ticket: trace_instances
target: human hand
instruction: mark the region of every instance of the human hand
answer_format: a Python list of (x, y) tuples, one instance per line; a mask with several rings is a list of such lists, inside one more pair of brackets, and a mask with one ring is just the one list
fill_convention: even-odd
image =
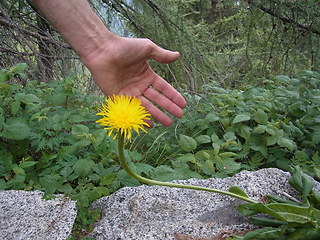
[(140, 99), (143, 105), (157, 121), (166, 126), (170, 126), (173, 122), (172, 119), (159, 109), (158, 106), (179, 119), (183, 114), (183, 109), (186, 105), (186, 101), (180, 93), (161, 77), (154, 72), (147, 62), (148, 59), (153, 59), (161, 63), (170, 63), (175, 61), (181, 55), (177, 52), (174, 52), (161, 48), (151, 41), (147, 39), (133, 39), (114, 36), (112, 41), (108, 41), (97, 49), (89, 54), (86, 58), (82, 59), (83, 62), (88, 68), (92, 74), (95, 82), (104, 93), (109, 96), (113, 94), (120, 95), (126, 95), (135, 96)]

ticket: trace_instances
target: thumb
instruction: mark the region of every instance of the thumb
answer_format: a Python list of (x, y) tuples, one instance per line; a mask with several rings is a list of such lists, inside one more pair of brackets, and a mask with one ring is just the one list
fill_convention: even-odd
[(154, 43), (154, 47), (151, 53), (150, 58), (155, 60), (161, 63), (171, 63), (178, 59), (180, 55), (180, 53), (179, 52), (167, 50), (160, 47), (155, 44)]

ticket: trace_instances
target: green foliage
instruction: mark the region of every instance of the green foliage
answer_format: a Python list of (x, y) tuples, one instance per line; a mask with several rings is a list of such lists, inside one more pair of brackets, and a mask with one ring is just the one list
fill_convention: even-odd
[[(127, 36), (146, 37), (163, 47), (181, 52), (180, 60), (168, 66), (151, 61), (152, 67), (164, 78), (173, 84), (194, 91), (205, 91), (200, 87), (211, 81), (216, 81), (224, 87), (239, 87), (262, 82), (264, 78), (284, 73), (293, 76), (302, 69), (311, 69), (315, 71), (319, 71), (320, 48), (319, 7), (315, 0), (298, 1), (272, 0), (238, 1), (234, 0), (220, 1), (199, 0), (195, 1), (162, 1), (158, 0), (150, 1), (145, 0), (124, 2), (100, 0), (96, 0), (97, 9), (110, 25), (122, 23), (122, 29), (115, 31)], [(120, 17), (113, 19), (109, 18), (116, 15)]]
[[(319, 154), (320, 132), (319, 123), (320, 109), (319, 104), (320, 92), (319, 88), (320, 78), (318, 73), (304, 70), (295, 78), (281, 75), (264, 82), (264, 88), (252, 86), (244, 90), (231, 90), (218, 87), (213, 84), (206, 86), (208, 94), (185, 94), (189, 104), (184, 116), (170, 129), (157, 125), (146, 134), (134, 135), (132, 142), (127, 143), (125, 156), (131, 169), (138, 174), (155, 180), (166, 181), (178, 179), (220, 177), (230, 176), (244, 169), (254, 170), (265, 167), (279, 167), (289, 171), (292, 165), (298, 165), (307, 173), (317, 179), (320, 178), (320, 159)], [(107, 132), (96, 123), (96, 106), (103, 99), (85, 95), (76, 84), (77, 78), (72, 76), (62, 80), (45, 83), (28, 82), (24, 85), (19, 84), (19, 78), (26, 78), (27, 65), (19, 64), (9, 69), (0, 70), (0, 189), (43, 190), (47, 198), (60, 193), (78, 201), (79, 213), (73, 235), (77, 238), (83, 232), (90, 231), (94, 223), (99, 217), (99, 211), (87, 208), (91, 202), (124, 186), (136, 186), (141, 184), (121, 169), (118, 162), (116, 142), (107, 136)], [(311, 186), (305, 178), (293, 177), (296, 186), (304, 186), (299, 191), (315, 205), (319, 196), (310, 194)], [(231, 188), (230, 192), (245, 196), (241, 189)]]
[[(313, 189), (314, 183), (309, 177), (305, 175), (299, 167), (296, 167), (292, 169), (291, 177), (289, 181), (290, 185), (296, 189), (301, 195), (301, 202), (294, 202), (274, 196), (268, 196), (270, 203), (250, 203), (241, 205), (237, 208), (240, 212), (251, 220), (254, 224), (264, 226), (265, 228), (252, 231), (240, 237), (235, 237), (235, 239), (243, 240), (256, 239), (320, 239), (320, 233), (319, 229), (320, 219), (320, 194)], [(260, 215), (259, 217), (252, 217), (261, 213), (271, 216), (267, 218)]]
[(7, 70), (0, 70), (0, 189), (33, 190), (37, 189), (44, 191), (46, 197), (61, 193), (77, 201), (79, 212), (77, 222), (81, 222), (82, 228), (86, 226), (90, 227), (97, 215), (88, 207), (91, 202), (114, 191), (125, 184), (119, 176), (115, 152), (115, 143), (107, 135), (106, 131), (96, 124), (96, 104), (102, 99), (92, 96), (87, 96), (76, 87), (76, 78), (70, 77), (60, 81), (52, 81), (47, 84), (30, 81), (25, 85), (15, 84), (17, 78), (23, 77), (27, 67), (25, 64), (19, 64)]
[[(318, 73), (309, 71), (303, 71), (295, 78), (280, 75), (264, 82), (264, 87), (251, 86), (244, 90), (231, 90), (220, 88), (214, 85), (208, 85), (208, 94), (187, 95), (188, 105), (183, 118), (176, 123), (174, 135), (165, 134), (161, 139), (157, 139), (157, 152), (164, 152), (161, 162), (169, 165), (174, 169), (183, 167), (186, 173), (184, 177), (190, 176), (191, 171), (204, 177), (221, 176), (230, 176), (244, 169), (253, 170), (265, 167), (277, 167), (288, 171), (291, 165), (300, 165), (306, 173), (319, 180), (319, 139), (320, 93), (319, 89), (320, 77)], [(140, 142), (140, 147), (160, 135), (162, 128), (155, 128), (145, 137), (147, 141)], [(155, 158), (149, 156), (150, 150), (145, 154), (145, 161)], [(182, 178), (181, 174), (177, 174)]]

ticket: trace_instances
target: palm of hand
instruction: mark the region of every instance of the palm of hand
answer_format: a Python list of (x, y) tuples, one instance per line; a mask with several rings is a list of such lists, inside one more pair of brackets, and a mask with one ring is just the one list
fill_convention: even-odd
[(113, 44), (105, 47), (101, 52), (97, 53), (92, 57), (90, 62), (85, 63), (91, 72), (97, 85), (107, 95), (117, 94), (118, 95), (129, 95), (138, 97), (146, 108), (156, 120), (166, 126), (170, 126), (172, 122), (171, 118), (161, 111), (157, 106), (159, 106), (169, 113), (176, 117), (180, 118), (183, 114), (182, 108), (184, 108), (186, 103), (182, 95), (178, 92), (167, 82), (153, 71), (147, 62), (148, 59), (153, 59), (161, 63), (170, 63), (174, 61), (179, 57), (179, 53), (162, 49), (147, 39), (140, 39), (118, 38)]

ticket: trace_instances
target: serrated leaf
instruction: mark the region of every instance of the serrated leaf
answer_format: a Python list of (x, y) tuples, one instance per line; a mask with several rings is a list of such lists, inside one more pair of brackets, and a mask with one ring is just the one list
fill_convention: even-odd
[(101, 182), (100, 185), (103, 186), (111, 185), (114, 180), (116, 176), (116, 174), (114, 173), (110, 173), (112, 174), (108, 174), (104, 176), (101, 178)]
[(132, 168), (136, 173), (141, 175), (143, 173), (147, 175), (151, 174), (149, 173), (153, 171), (154, 167), (151, 166), (151, 165), (144, 163), (136, 163), (135, 165), (134, 163), (134, 168)]
[(82, 177), (86, 176), (90, 171), (91, 169), (94, 165), (94, 161), (93, 161), (89, 159), (81, 159), (77, 161), (73, 167), (73, 169), (77, 175), (81, 176)]
[(153, 178), (156, 180), (161, 181), (165, 181), (165, 182), (178, 179), (181, 179), (181, 177), (180, 173), (168, 166), (161, 165), (161, 166), (156, 167), (153, 173)]
[(181, 134), (180, 135), (179, 143), (182, 149), (186, 151), (191, 151), (195, 149), (196, 149), (197, 145), (197, 142), (191, 137)]
[(251, 119), (250, 115), (243, 114), (239, 114), (233, 119), (232, 124), (234, 124), (250, 120)]

